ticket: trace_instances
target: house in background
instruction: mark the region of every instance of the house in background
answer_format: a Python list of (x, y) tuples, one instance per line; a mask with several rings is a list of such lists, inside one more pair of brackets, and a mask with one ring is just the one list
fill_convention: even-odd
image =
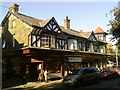
[[(3, 85), (13, 78), (19, 78), (23, 83), (35, 80), (37, 80), (39, 71), (44, 71), (47, 67), (49, 74), (49, 79), (58, 77), (62, 77), (66, 75), (65, 71), (75, 68), (93, 66), (99, 68), (105, 68), (107, 64), (107, 59), (106, 59), (108, 55), (106, 53), (106, 33), (99, 27), (94, 31), (88, 32), (78, 31), (71, 29), (70, 25), (70, 21), (67, 15), (64, 21), (64, 26), (59, 25), (55, 19), (54, 17), (44, 20), (37, 19), (23, 14), (19, 13), (19, 5), (15, 4), (11, 6), (10, 6), (7, 14), (3, 20), (2, 23), (2, 38), (3, 44), (2, 48), (3, 54), (2, 62), (3, 64), (2, 66), (5, 72), (3, 74)], [(99, 32), (101, 30), (104, 32)], [(60, 71), (62, 72), (57, 72)]]

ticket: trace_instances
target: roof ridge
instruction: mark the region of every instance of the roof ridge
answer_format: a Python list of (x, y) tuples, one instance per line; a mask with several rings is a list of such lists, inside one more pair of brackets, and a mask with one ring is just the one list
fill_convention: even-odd
[(9, 12), (19, 18), (21, 20), (25, 22), (30, 25), (41, 27), (45, 26), (53, 17), (45, 20), (38, 19), (24, 14), (20, 13), (17, 13)]
[[(66, 29), (63, 27), (65, 26), (59, 25), (60, 27), (65, 29), (65, 30), (64, 33), (66, 30), (67, 33), (71, 32), (74, 32), (72, 34), (74, 35), (76, 33), (78, 34), (74, 36), (76, 36), (83, 37), (81, 38), (86, 38), (85, 35), (81, 34), (80, 32), (72, 29), (68, 30), (70, 29)], [(70, 32), (68, 32), (68, 31), (69, 31)]]
[(36, 18), (30, 16), (20, 13), (17, 14), (21, 15), (31, 18), (43, 21), (43, 20)]

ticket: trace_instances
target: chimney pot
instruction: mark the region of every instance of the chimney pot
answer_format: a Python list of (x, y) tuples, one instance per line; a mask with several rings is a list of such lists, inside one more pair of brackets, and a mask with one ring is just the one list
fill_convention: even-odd
[(83, 33), (83, 30), (80, 30), (80, 33)]
[(66, 16), (66, 18), (64, 20), (64, 25), (65, 29), (70, 29), (70, 19), (69, 21), (68, 16)]
[(68, 19), (68, 16), (66, 16), (66, 19)]
[(15, 4), (13, 4), (13, 5), (9, 7), (9, 11), (15, 12), (18, 13), (19, 9), (19, 5)]

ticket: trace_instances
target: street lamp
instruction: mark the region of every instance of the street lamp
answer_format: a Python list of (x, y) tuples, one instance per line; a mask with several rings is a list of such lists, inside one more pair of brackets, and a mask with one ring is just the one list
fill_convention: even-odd
[(118, 50), (116, 48), (116, 64), (118, 67)]
[(116, 64), (118, 67), (118, 48), (117, 50), (116, 45), (111, 45), (116, 47), (114, 47), (115, 53)]

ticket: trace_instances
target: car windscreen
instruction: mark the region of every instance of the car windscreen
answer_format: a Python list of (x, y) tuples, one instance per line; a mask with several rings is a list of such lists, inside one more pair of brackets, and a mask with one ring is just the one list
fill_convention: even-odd
[(108, 69), (104, 69), (100, 72), (107, 72), (108, 73), (112, 71)]
[(73, 69), (75, 70), (68, 71), (68, 75), (74, 75), (78, 74), (78, 72), (82, 69)]

